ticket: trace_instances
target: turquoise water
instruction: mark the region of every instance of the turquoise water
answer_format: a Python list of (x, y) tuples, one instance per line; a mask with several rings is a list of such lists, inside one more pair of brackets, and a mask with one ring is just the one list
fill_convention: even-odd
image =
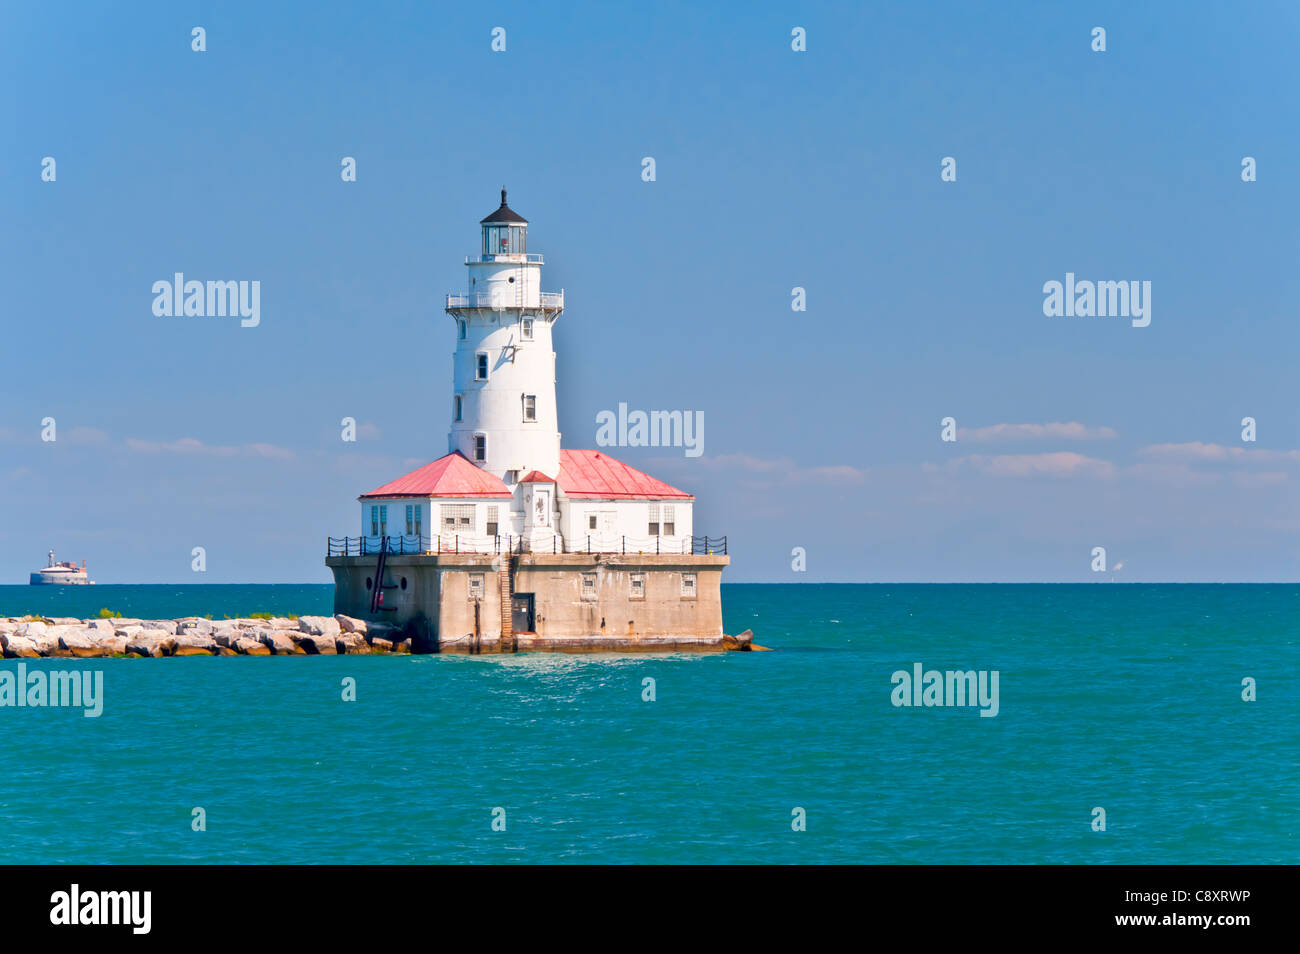
[[(1300, 860), (1300, 646), (1300, 585), (738, 585), (723, 587), (728, 631), (747, 629), (778, 652), (653, 658), (624, 656), (171, 658), (38, 662), (41, 667), (103, 669), (106, 701), (98, 720), (71, 709), (0, 709), (0, 862), (588, 862), (1294, 863)], [(86, 592), (0, 586), (0, 611), (83, 615), (105, 605), (143, 616), (329, 611), (330, 587), (102, 587)], [(917, 662), (936, 669), (999, 670), (1000, 714), (984, 719), (972, 708), (894, 708), (890, 675)], [(1241, 680), (1257, 679), (1258, 702), (1241, 701)], [(1090, 831), (1093, 807), (1105, 807), (1108, 831)], [(340, 701), (342, 678), (357, 682), (357, 702)], [(206, 810), (207, 831), (191, 831), (191, 809)], [(642, 679), (656, 679), (657, 701), (642, 702)], [(806, 809), (807, 831), (791, 831), (793, 808)], [(505, 808), (506, 832), (490, 829), (495, 807)]]

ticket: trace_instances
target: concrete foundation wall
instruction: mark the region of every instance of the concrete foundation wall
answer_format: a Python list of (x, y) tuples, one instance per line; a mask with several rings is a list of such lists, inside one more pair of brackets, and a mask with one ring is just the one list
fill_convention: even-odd
[[(516, 558), (514, 593), (534, 593), (537, 634), (542, 636), (599, 635), (624, 636), (721, 636), (723, 631), (720, 597), (721, 572), (730, 559), (722, 556), (584, 554), (525, 554)], [(694, 595), (682, 595), (682, 575), (695, 575)], [(594, 595), (583, 595), (583, 576), (595, 574)], [(633, 576), (640, 576), (644, 584), (640, 591), (633, 591)]]
[[(720, 593), (721, 573), (730, 560), (725, 556), (587, 554), (528, 554), (504, 556), (442, 554), (438, 555), (389, 555), (385, 576), (384, 605), (391, 609), (369, 612), (377, 557), (331, 557), (326, 560), (335, 577), (335, 613), (410, 626), (430, 644), (426, 650), (495, 651), (512, 648), (511, 638), (502, 643), (502, 611), (512, 592), (509, 583), (513, 577), (513, 594), (533, 594), (536, 635), (544, 638), (595, 637), (617, 640), (664, 637), (722, 637), (723, 628)], [(683, 588), (683, 576), (695, 576), (694, 594)], [(471, 586), (481, 576), (481, 586)]]

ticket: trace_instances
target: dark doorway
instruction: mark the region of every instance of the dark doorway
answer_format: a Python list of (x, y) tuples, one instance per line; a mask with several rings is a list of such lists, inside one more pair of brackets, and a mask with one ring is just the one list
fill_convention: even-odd
[(517, 594), (512, 597), (512, 624), (514, 633), (530, 633), (535, 631), (534, 594), (529, 593)]

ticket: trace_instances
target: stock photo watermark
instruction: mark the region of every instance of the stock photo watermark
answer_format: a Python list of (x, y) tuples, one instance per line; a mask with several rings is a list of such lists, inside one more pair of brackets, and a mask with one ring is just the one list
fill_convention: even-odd
[(1104, 281), (1076, 280), (1074, 272), (1067, 272), (1064, 283), (1054, 280), (1045, 283), (1042, 288), (1045, 297), (1042, 308), (1046, 317), (1109, 317), (1130, 318), (1132, 327), (1147, 327), (1151, 321), (1151, 281)]
[(597, 413), (594, 423), (598, 424), (595, 441), (599, 447), (682, 447), (687, 458), (697, 458), (703, 454), (704, 438), (704, 411), (677, 410), (629, 411), (626, 403), (620, 402), (617, 411), (603, 410)]
[(26, 663), (19, 662), (14, 670), (0, 669), (0, 707), (13, 708), (81, 708), (85, 718), (97, 718), (103, 713), (103, 670), (49, 670), (34, 668), (29, 671)]
[(999, 670), (957, 671), (924, 670), (922, 663), (914, 663), (912, 671), (899, 670), (892, 673), (891, 682), (895, 687), (891, 693), (891, 702), (896, 707), (979, 707), (981, 717), (996, 717), (1000, 711), (999, 694)]
[(152, 307), (153, 315), (160, 317), (241, 317), (241, 327), (250, 328), (260, 325), (260, 280), (220, 281), (185, 281), (183, 273), (174, 273), (173, 281), (160, 280), (153, 283), (152, 292), (155, 296)]

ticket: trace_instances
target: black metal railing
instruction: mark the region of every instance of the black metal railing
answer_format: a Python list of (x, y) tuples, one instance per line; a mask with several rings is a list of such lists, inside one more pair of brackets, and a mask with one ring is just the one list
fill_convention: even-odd
[(377, 556), (385, 546), (389, 555), (452, 553), (459, 554), (586, 553), (728, 555), (728, 536), (711, 537), (707, 536), (617, 536), (590, 534), (564, 541), (559, 534), (552, 533), (549, 540), (533, 542), (529, 538), (512, 534), (487, 536), (469, 534), (444, 533), (437, 535), (400, 535), (327, 538), (327, 556)]
[(691, 539), (693, 555), (715, 555), (720, 550), (722, 555), (727, 555), (727, 535), (718, 537), (700, 536), (693, 536)]
[(408, 535), (390, 536), (331, 537), (327, 537), (327, 556), (356, 556), (379, 555), (386, 542), (388, 554), (420, 554), (428, 551), (430, 540), (429, 536)]

